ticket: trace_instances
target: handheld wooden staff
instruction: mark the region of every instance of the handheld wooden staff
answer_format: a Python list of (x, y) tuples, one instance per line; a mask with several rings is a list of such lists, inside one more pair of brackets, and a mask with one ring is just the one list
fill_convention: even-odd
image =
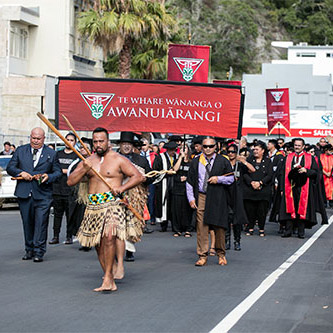
[(232, 172), (230, 172), (222, 175), (220, 176), (225, 176), (234, 175), (234, 171)]
[[(55, 127), (46, 117), (39, 112), (38, 111), (37, 115), (61, 140), (65, 143), (65, 145), (69, 147), (80, 159), (84, 161), (86, 160), (69, 142)], [(120, 197), (120, 200), (137, 218), (142, 221), (143, 217), (124, 199)], [(111, 186), (105, 179), (96, 169), (92, 168), (91, 167), (91, 171), (102, 181), (107, 185), (111, 192), (114, 196), (117, 196), (114, 192)]]
[(148, 178), (152, 177), (166, 173), (167, 174), (176, 174), (176, 171), (172, 170), (163, 170), (159, 171), (155, 170), (153, 170), (149, 172), (144, 175), (144, 176)]
[(66, 116), (62, 115), (62, 116), (66, 123), (78, 140), (87, 153), (89, 157), (90, 155), (91, 157), (91, 153), (90, 150), (89, 150), (81, 139), (77, 132), (76, 132), (74, 128)]

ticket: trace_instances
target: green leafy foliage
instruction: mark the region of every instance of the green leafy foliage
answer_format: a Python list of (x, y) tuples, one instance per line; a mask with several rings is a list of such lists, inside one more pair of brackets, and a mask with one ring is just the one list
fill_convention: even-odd
[(333, 44), (333, 0), (301, 0), (295, 1), (289, 6), (281, 7), (278, 11), (281, 25), (283, 25), (292, 37), (294, 42), (306, 42), (312, 45), (320, 45)]
[(130, 57), (130, 77), (135, 78), (158, 79), (166, 79), (166, 67), (168, 43), (178, 43), (187, 44), (190, 35), (192, 44), (211, 46), (211, 78), (225, 79), (231, 65), (233, 67), (234, 79), (240, 79), (243, 72), (253, 73), (258, 71), (262, 62), (271, 60), (273, 52), (270, 43), (274, 40), (290, 40), (295, 43), (306, 42), (312, 45), (333, 45), (333, 0), (164, 0), (100, 0), (101, 8), (94, 8), (81, 14), (79, 21), (79, 28), (81, 32), (91, 37), (97, 45), (102, 45), (108, 56), (105, 66), (106, 75), (110, 77), (121, 76), (121, 65), (125, 63), (124, 58), (120, 59), (123, 45), (128, 41), (126, 57)]
[[(117, 55), (119, 60), (117, 71), (120, 77), (125, 78), (130, 77), (132, 62), (133, 50), (145, 53), (147, 49), (142, 50), (142, 46), (151, 47), (151, 43), (155, 38), (165, 43), (178, 32), (178, 27), (173, 15), (165, 7), (163, 1), (143, 0), (99, 0), (92, 3), (88, 10), (81, 12), (78, 18), (78, 30), (84, 35), (90, 38), (97, 45), (102, 47), (104, 51), (105, 57), (110, 56)], [(147, 53), (145, 71), (151, 70), (153, 73), (159, 69), (159, 61), (155, 60), (151, 62)], [(106, 66), (106, 69), (113, 70), (114, 56)], [(141, 60), (138, 64), (144, 64)], [(158, 53), (158, 47), (155, 51)]]

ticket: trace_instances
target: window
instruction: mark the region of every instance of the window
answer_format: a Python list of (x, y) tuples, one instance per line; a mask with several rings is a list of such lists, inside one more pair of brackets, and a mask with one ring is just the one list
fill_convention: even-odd
[(325, 92), (314, 92), (314, 109), (317, 110), (326, 110), (327, 108), (327, 93)]
[(329, 58), (333, 58), (333, 53), (326, 53), (326, 57)]
[(316, 57), (316, 53), (312, 53), (308, 52), (306, 53), (297, 53), (296, 56), (299, 57)]
[(307, 92), (297, 92), (296, 95), (296, 108), (299, 109), (305, 109), (303, 110), (309, 109), (309, 93)]
[(28, 33), (27, 29), (21, 27), (15, 26), (11, 26), (10, 33), (10, 55), (14, 57), (25, 59), (27, 58), (28, 37)]

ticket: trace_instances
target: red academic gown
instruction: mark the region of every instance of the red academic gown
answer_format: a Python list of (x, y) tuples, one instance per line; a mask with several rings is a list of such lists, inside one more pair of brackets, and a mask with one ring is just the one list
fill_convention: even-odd
[(296, 153), (292, 153), (288, 155), (283, 166), (281, 181), (283, 181), (281, 185), (283, 192), (279, 214), (279, 221), (292, 220), (298, 218), (304, 220), (305, 226), (306, 228), (310, 228), (317, 223), (316, 214), (315, 193), (316, 193), (315, 189), (318, 172), (318, 166), (314, 158), (310, 154), (302, 152), (302, 157), (299, 164), (307, 169), (307, 173), (297, 175), (297, 170), (293, 167), (298, 163)]
[(320, 159), (323, 169), (326, 173), (330, 173), (330, 175), (328, 178), (324, 173), (323, 176), (325, 189), (326, 197), (327, 200), (333, 200), (333, 178), (332, 174), (333, 166), (333, 157), (332, 155), (320, 154)]

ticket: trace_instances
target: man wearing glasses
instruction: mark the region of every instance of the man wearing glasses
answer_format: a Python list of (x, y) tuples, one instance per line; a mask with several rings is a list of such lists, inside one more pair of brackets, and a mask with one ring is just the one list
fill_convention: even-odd
[(212, 137), (205, 137), (202, 142), (203, 148), (203, 152), (199, 157), (192, 160), (190, 167), (186, 184), (187, 197), (191, 208), (195, 209), (197, 213), (197, 253), (199, 258), (195, 265), (198, 266), (204, 266), (207, 262), (209, 247), (209, 228), (214, 230), (216, 239), (215, 244), (216, 253), (219, 259), (218, 264), (222, 266), (228, 264), (225, 255), (225, 231), (228, 227), (228, 209), (227, 196), (228, 186), (234, 182), (234, 177), (230, 163), (225, 157), (216, 154), (216, 140)]

